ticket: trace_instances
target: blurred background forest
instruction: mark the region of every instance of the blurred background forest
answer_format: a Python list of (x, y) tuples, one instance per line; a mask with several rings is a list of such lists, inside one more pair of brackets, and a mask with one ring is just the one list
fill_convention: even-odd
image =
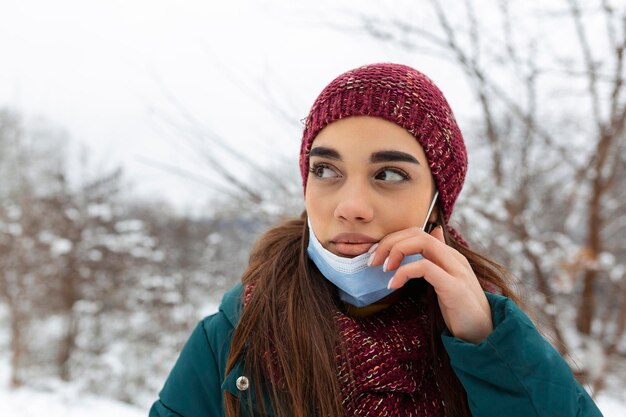
[[(452, 1), (418, 0), (384, 5), (343, 1), (295, 7), (276, 0), (254, 7), (248, 16), (286, 39), (296, 27), (310, 34), (314, 52), (301, 45), (299, 53), (238, 66), (219, 55), (217, 44), (229, 43), (227, 38), (203, 38), (204, 60), (221, 75), (195, 80), (191, 89), (203, 91), (196, 100), (187, 99), (184, 90), (153, 71), (148, 75), (161, 99), (144, 106), (156, 131), (176, 152), (175, 158), (138, 156), (147, 172), (176, 179), (202, 202), (193, 212), (172, 201), (167, 180), (148, 193), (140, 193), (142, 177), (123, 161), (100, 163), (89, 146), (77, 146), (72, 128), (46, 114), (36, 114), (3, 98), (0, 119), (0, 377), (8, 393), (26, 388), (51, 392), (66, 389), (114, 399), (146, 409), (153, 402), (190, 331), (200, 318), (215, 311), (222, 294), (240, 278), (251, 246), (262, 231), (286, 216), (298, 215), (303, 207), (297, 156), (303, 118), (319, 90), (337, 74), (367, 62), (398, 61), (424, 71), (444, 90), (459, 121), (469, 149), (469, 175), (451, 220), (470, 242), (507, 266), (517, 276), (517, 285), (541, 329), (567, 358), (580, 381), (595, 395), (626, 405), (626, 121), (625, 54), (626, 46), (626, 3), (614, 0), (564, 0), (556, 2), (477, 0)], [(170, 57), (183, 69), (192, 64), (179, 57)], [(245, 121), (248, 132), (237, 131), (237, 121)], [(228, 95), (218, 89), (228, 80)], [(231, 100), (230, 93), (248, 100)], [(280, 73), (285, 61), (291, 70)], [(269, 23), (279, 15), (279, 25)]]

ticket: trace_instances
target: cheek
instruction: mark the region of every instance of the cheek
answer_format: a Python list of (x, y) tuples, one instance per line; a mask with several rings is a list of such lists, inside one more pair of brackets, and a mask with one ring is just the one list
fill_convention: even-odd
[(323, 233), (324, 226), (330, 222), (333, 212), (329, 197), (322, 194), (318, 188), (314, 186), (309, 178), (305, 196), (305, 208), (307, 212), (307, 215), (317, 235)]
[(319, 193), (315, 186), (312, 186), (310, 180), (306, 190), (305, 199), (305, 207), (309, 218), (313, 219), (319, 217), (323, 209), (325, 199)]
[(381, 201), (377, 217), (388, 233), (416, 226), (422, 226), (422, 218), (426, 214), (421, 212), (420, 207), (426, 204), (417, 200), (414, 195), (410, 194), (401, 198), (389, 199)]
[(381, 211), (378, 217), (380, 222), (381, 222), (388, 233), (405, 229), (414, 226), (417, 216), (414, 210), (409, 210), (401, 205), (395, 205), (392, 209), (388, 209)]

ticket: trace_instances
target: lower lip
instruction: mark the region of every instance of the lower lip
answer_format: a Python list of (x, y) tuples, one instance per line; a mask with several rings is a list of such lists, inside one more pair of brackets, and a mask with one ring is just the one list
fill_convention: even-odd
[(334, 248), (340, 255), (347, 256), (357, 256), (367, 252), (369, 248), (374, 244), (372, 243), (346, 243), (340, 242), (342, 243), (336, 242), (338, 243), (333, 243)]

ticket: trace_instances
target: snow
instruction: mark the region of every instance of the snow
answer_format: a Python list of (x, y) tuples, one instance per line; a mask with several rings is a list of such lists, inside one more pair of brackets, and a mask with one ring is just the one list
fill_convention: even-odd
[[(82, 417), (86, 416), (93, 417), (147, 417), (151, 404), (147, 404), (143, 407), (129, 405), (118, 401), (81, 392), (76, 383), (49, 382), (46, 389), (38, 389), (25, 387), (14, 390), (8, 389), (8, 358), (0, 356), (0, 416), (25, 417)], [(596, 401), (604, 417), (626, 417), (626, 395), (621, 399), (601, 395)], [(217, 311), (218, 303), (208, 303), (203, 307), (203, 312), (209, 314)], [(158, 393), (154, 392), (154, 399), (156, 400)]]
[[(67, 387), (55, 392), (48, 392), (27, 388), (21, 388), (12, 392), (4, 387), (0, 391), (0, 415), (18, 417), (37, 417), (45, 415), (47, 417), (82, 417), (86, 416), (95, 417), (147, 417), (148, 409), (132, 406), (112, 400), (89, 395), (80, 394)], [(605, 417), (624, 417), (626, 413), (626, 402), (613, 398), (601, 396), (597, 402), (602, 412)]]
[[(93, 417), (146, 417), (149, 409), (130, 405), (111, 399), (100, 397), (82, 392), (78, 387), (78, 383), (64, 383), (54, 380), (45, 382), (46, 388), (39, 389), (28, 387), (24, 387), (17, 389), (10, 389), (8, 385), (10, 371), (8, 357), (5, 348), (7, 340), (3, 330), (0, 334), (0, 416), (25, 417), (82, 417), (86, 416)], [(0, 310), (0, 317), (4, 314)]]
[[(49, 392), (28, 388), (22, 388), (15, 390), (9, 390), (4, 387), (0, 391), (0, 415), (18, 417), (36, 417), (44, 415), (48, 417), (81, 417), (85, 416), (96, 417), (147, 417), (149, 408), (145, 409), (116, 401), (91, 395), (79, 394), (68, 387), (62, 388), (58, 391)], [(604, 396), (597, 398), (597, 403), (604, 417), (624, 417), (626, 413), (626, 401), (621, 402), (617, 399)]]
[[(14, 390), (8, 389), (9, 373), (9, 362), (6, 347), (8, 343), (7, 332), (0, 332), (0, 416), (25, 417), (81, 417), (85, 416), (96, 417), (147, 417), (151, 403), (142, 402), (141, 406), (133, 406), (113, 399), (86, 393), (81, 390), (78, 382), (63, 383), (55, 380), (45, 382), (45, 388), (24, 387)], [(605, 417), (626, 417), (626, 392), (621, 399), (602, 395), (596, 400), (599, 407)], [(211, 314), (217, 311), (219, 303), (214, 300), (207, 303), (201, 308), (201, 312), (205, 315)], [(5, 315), (0, 304), (0, 318)], [(154, 392), (152, 401), (157, 399), (158, 392)]]
[(58, 392), (46, 392), (28, 388), (22, 388), (12, 391), (0, 388), (0, 416), (29, 417), (45, 416), (50, 417), (82, 417), (86, 416), (95, 417), (144, 417), (148, 416), (148, 410), (107, 399), (81, 394), (66, 391)]
[(66, 239), (62, 238), (58, 238), (53, 241), (51, 245), (50, 250), (54, 257), (57, 257), (66, 254), (70, 252), (73, 246), (72, 242)]
[(621, 401), (617, 399), (609, 397), (600, 396), (596, 402), (601, 411), (605, 417), (622, 417), (626, 416), (626, 397)]

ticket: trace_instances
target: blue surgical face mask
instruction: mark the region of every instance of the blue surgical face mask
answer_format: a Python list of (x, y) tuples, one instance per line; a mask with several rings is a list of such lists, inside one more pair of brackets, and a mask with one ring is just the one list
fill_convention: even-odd
[[(309, 242), (307, 251), (309, 258), (313, 261), (324, 277), (330, 281), (338, 288), (340, 299), (345, 302), (358, 307), (366, 306), (376, 302), (395, 291), (397, 289), (387, 289), (387, 284), (396, 271), (383, 272), (383, 266), (366, 266), (370, 253), (365, 253), (353, 258), (346, 258), (338, 256), (327, 250), (323, 247), (316, 237), (309, 220), (308, 224), (309, 230)], [(403, 258), (401, 265), (423, 259), (423, 255), (415, 254)], [(438, 195), (436, 191), (421, 230), (424, 229)]]

